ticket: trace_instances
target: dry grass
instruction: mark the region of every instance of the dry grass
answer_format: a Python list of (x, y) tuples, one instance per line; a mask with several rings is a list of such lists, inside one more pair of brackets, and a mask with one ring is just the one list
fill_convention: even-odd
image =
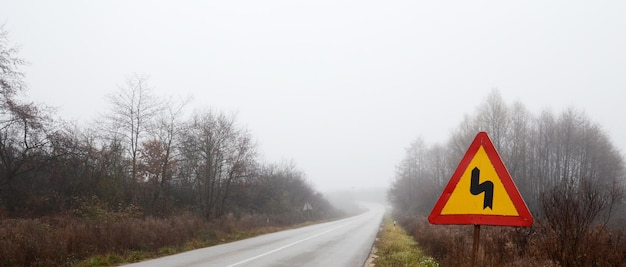
[(180, 246), (197, 234), (198, 229), (204, 228), (204, 222), (189, 214), (187, 214), (165, 219), (148, 218), (144, 219), (130, 218), (97, 221), (69, 216), (62, 216), (37, 219), (13, 219), (3, 220), (0, 224), (0, 247), (4, 248), (0, 251), (0, 266), (47, 266), (72, 265), (92, 255), (115, 253), (121, 254), (130, 251), (153, 250), (166, 246)]
[(34, 219), (7, 219), (0, 221), (0, 266), (106, 266), (129, 262), (134, 262), (149, 258), (163, 256), (276, 231), (283, 228), (266, 225), (266, 219), (258, 216), (248, 215), (237, 218), (231, 215), (212, 222), (208, 222), (193, 214), (187, 213), (166, 218), (140, 217), (126, 213), (115, 213), (104, 216), (87, 217), (67, 216), (59, 216)]
[(437, 262), (432, 258), (425, 255), (423, 253), (419, 248), (417, 244), (400, 226), (394, 225), (393, 221), (390, 216), (385, 216), (382, 230), (379, 234), (378, 239), (375, 245), (377, 258), (373, 261), (375, 266), (430, 266), (439, 266)]

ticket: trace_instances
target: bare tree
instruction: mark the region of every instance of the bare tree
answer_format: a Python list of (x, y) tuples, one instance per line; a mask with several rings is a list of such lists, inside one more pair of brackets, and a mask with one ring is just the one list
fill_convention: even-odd
[(8, 110), (8, 106), (12, 104), (15, 100), (14, 98), (17, 93), (22, 91), (25, 87), (24, 78), (24, 74), (19, 69), (19, 67), (25, 64), (25, 61), (17, 56), (19, 49), (16, 47), (9, 46), (8, 33), (4, 28), (4, 25), (0, 25), (0, 93), (2, 96), (2, 105), (4, 106), (3, 110)]
[(40, 164), (50, 150), (47, 130), (51, 121), (47, 115), (37, 106), (32, 103), (26, 103), (19, 100), (17, 96), (25, 89), (24, 74), (18, 70), (25, 62), (16, 56), (18, 49), (8, 46), (8, 33), (4, 30), (4, 26), (0, 26), (0, 199), (11, 209), (16, 205), (14, 197), (23, 195), (14, 186), (17, 178), (23, 174), (39, 168)]
[(107, 96), (111, 106), (111, 110), (105, 117), (107, 130), (110, 135), (115, 138), (119, 138), (126, 148), (131, 162), (131, 179), (137, 182), (137, 162), (141, 141), (151, 129), (155, 117), (162, 108), (161, 102), (153, 93), (148, 84), (148, 76), (136, 74), (126, 79), (126, 85), (120, 87), (117, 93)]
[(154, 213), (162, 213), (168, 204), (169, 191), (179, 159), (177, 153), (179, 146), (177, 142), (180, 140), (180, 136), (184, 128), (181, 119), (187, 101), (176, 102), (170, 101), (166, 103), (162, 113), (157, 116), (155, 120), (155, 126), (152, 132), (152, 137), (148, 140), (142, 143), (140, 170), (142, 177), (146, 177), (148, 194), (147, 205), (150, 211)]
[(533, 116), (529, 113), (524, 105), (520, 102), (516, 102), (509, 109), (509, 126), (506, 133), (506, 138), (503, 143), (500, 153), (504, 161), (511, 176), (515, 178), (516, 183), (520, 189), (520, 193), (526, 197), (528, 205), (533, 206), (531, 202), (535, 202), (531, 190), (532, 184), (536, 182), (531, 175), (531, 166), (532, 154), (531, 137), (533, 130)]
[(436, 200), (439, 187), (443, 188), (442, 179), (442, 175), (447, 175), (446, 169), (439, 169), (446, 164), (444, 157), (442, 148), (437, 146), (433, 148), (428, 148), (422, 139), (418, 138), (406, 148), (405, 157), (396, 168), (396, 174), (395, 179), (391, 186), (388, 196), (389, 200), (398, 208), (404, 211), (423, 215), (427, 214), (434, 204)]
[(238, 128), (233, 117), (229, 117), (223, 114), (217, 114), (210, 112), (196, 114), (185, 130), (181, 146), (184, 163), (182, 174), (193, 179), (195, 186), (197, 200), (204, 215), (208, 219), (221, 216), (225, 210), (232, 185), (241, 179), (250, 176), (255, 164), (256, 151), (250, 135), (247, 130)]
[(487, 97), (484, 103), (478, 107), (478, 111), (476, 117), (479, 128), (480, 129), (489, 133), (496, 149), (502, 149), (507, 136), (507, 132), (509, 128), (509, 109), (502, 97), (497, 89), (494, 89)]

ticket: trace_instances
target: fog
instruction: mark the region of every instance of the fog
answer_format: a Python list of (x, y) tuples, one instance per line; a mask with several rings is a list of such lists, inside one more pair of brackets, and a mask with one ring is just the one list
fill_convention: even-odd
[(190, 109), (213, 109), (237, 114), (237, 122), (252, 131), (263, 161), (273, 162), (293, 160), (318, 190), (347, 192), (387, 186), (394, 177), (395, 167), (403, 157), (405, 148), (420, 135), (428, 143), (445, 142), (453, 128), (496, 87), (507, 102), (519, 101), (535, 112), (573, 107), (583, 110), (608, 133), (618, 148), (626, 150), (626, 128), (621, 120), (626, 108), (622, 102), (626, 97), (626, 29), (626, 2), (542, 1), (511, 3), (487, 1), (428, 2), (424, 1), (283, 1), (1, 1), (0, 18), (12, 43), (20, 47), (19, 56), (30, 63), (23, 69), (28, 89), (24, 97), (57, 108), (56, 116), (87, 126), (108, 108), (105, 96), (116, 91), (129, 75), (136, 73), (149, 75), (149, 84), (158, 95), (175, 98), (191, 98)]

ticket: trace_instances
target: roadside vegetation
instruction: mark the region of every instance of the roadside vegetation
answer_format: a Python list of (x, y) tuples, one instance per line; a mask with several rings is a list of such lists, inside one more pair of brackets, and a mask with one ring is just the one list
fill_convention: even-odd
[(184, 212), (180, 214), (164, 217), (146, 216), (133, 206), (121, 211), (113, 211), (96, 203), (76, 211), (77, 214), (46, 216), (35, 218), (17, 218), (3, 219), (0, 224), (0, 266), (108, 266), (168, 255), (247, 238), (263, 234), (301, 226), (313, 222), (302, 219), (300, 223), (273, 222), (263, 215), (243, 215), (238, 217), (230, 214), (209, 221), (191, 212)]
[(626, 260), (626, 205), (624, 201), (626, 177), (623, 155), (613, 145), (600, 126), (594, 123), (581, 112), (570, 108), (557, 115), (548, 111), (533, 115), (520, 103), (509, 105), (505, 103), (498, 92), (494, 90), (476, 110), (474, 114), (466, 115), (446, 144), (428, 145), (420, 138), (408, 146), (405, 157), (397, 166), (396, 176), (388, 193), (389, 200), (394, 208), (394, 217), (420, 245), (429, 254), (445, 266), (469, 266), (473, 237), (472, 226), (451, 226), (429, 225), (427, 217), (475, 135), (480, 131), (487, 131), (536, 221), (530, 228), (502, 227), (483, 227), (481, 231), (480, 248), (477, 262), (479, 266), (622, 266)]
[(379, 234), (375, 243), (376, 257), (373, 262), (374, 266), (386, 267), (401, 266), (438, 267), (438, 263), (431, 257), (425, 255), (418, 245), (411, 236), (407, 234), (401, 226), (394, 224), (393, 220), (389, 214), (386, 214), (383, 220), (383, 227)]
[[(238, 123), (235, 116), (208, 108), (194, 111), (188, 111), (188, 101), (175, 101), (173, 97), (155, 95), (148, 75), (132, 74), (106, 98), (109, 108), (93, 121), (77, 125), (54, 117), (53, 109), (28, 100), (26, 75), (19, 70), (26, 62), (18, 57), (18, 49), (10, 45), (7, 32), (0, 25), (0, 249), (0, 266), (68, 266), (89, 258), (97, 265), (132, 260), (215, 244), (301, 223), (340, 217), (342, 213), (330, 205), (324, 196), (314, 189), (293, 162), (270, 163), (260, 158), (254, 138), (248, 129)], [(52, 91), (56, 88), (41, 88)]]
[(1, 232), (3, 249), (0, 256), (3, 266), (22, 266), (26, 265), (49, 266), (108, 266), (125, 262), (134, 262), (143, 259), (166, 255), (240, 239), (275, 230), (280, 228), (269, 226), (265, 227), (255, 226), (255, 218), (243, 218), (239, 220), (228, 216), (222, 219), (208, 222), (190, 213), (166, 218), (143, 218), (130, 212), (106, 214), (106, 218), (93, 219), (70, 216), (58, 216), (33, 219), (3, 219)]

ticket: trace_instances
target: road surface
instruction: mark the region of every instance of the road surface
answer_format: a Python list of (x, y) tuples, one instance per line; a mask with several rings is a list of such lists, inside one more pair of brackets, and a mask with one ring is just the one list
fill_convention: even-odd
[(381, 222), (384, 211), (383, 205), (368, 205), (369, 211), (359, 215), (345, 219), (260, 236), (235, 242), (219, 245), (128, 265), (134, 267), (150, 266), (154, 267), (187, 266), (218, 266), (222, 267), (267, 266), (322, 266), (326, 267), (357, 266), (361, 267), (367, 259)]

